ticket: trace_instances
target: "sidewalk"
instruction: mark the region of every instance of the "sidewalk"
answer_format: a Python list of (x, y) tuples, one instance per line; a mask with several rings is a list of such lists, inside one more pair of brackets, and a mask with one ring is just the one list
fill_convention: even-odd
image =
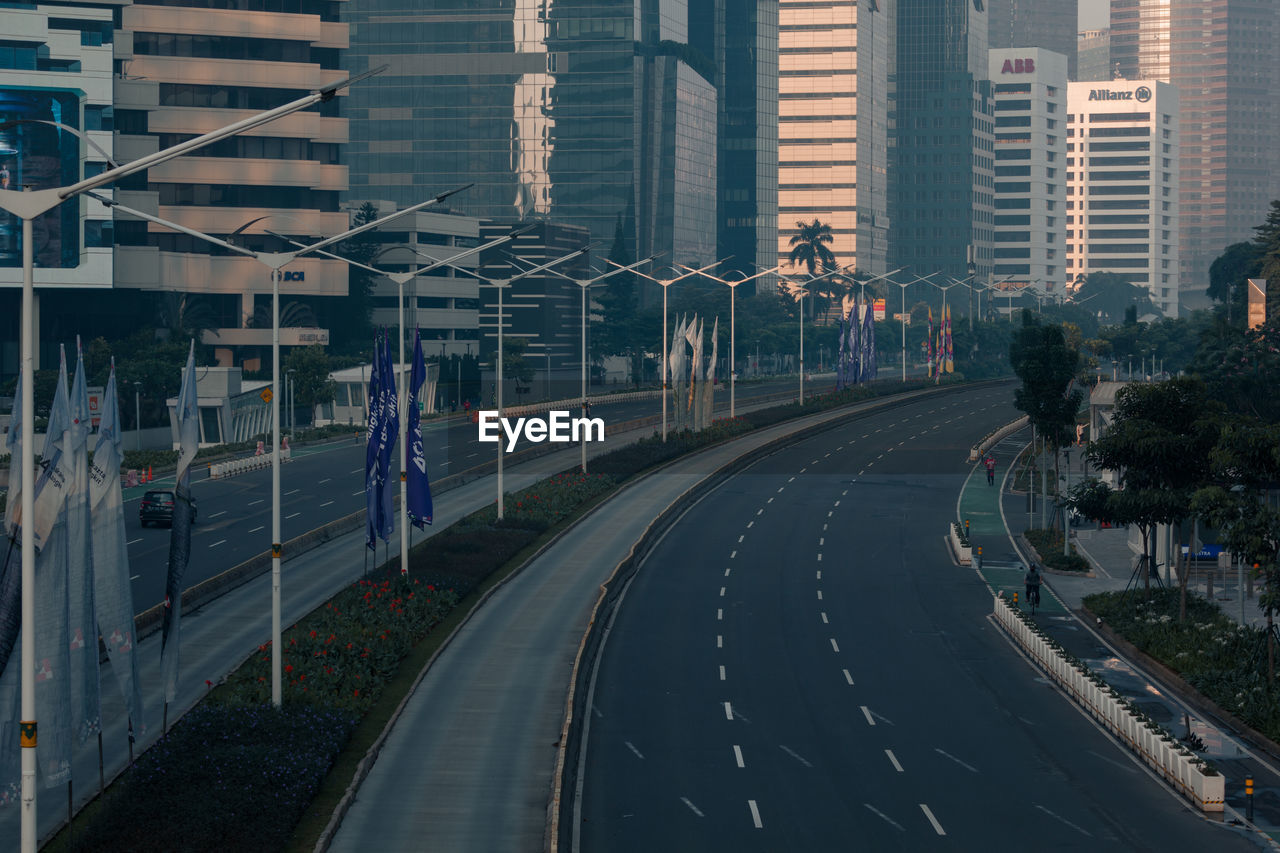
[[(1226, 821), (1245, 821), (1244, 779), (1250, 776), (1255, 780), (1254, 827), (1280, 850), (1280, 773), (1274, 761), (1195, 712), (1181, 699), (1112, 648), (1093, 628), (1075, 615), (1088, 594), (1125, 589), (1133, 575), (1134, 555), (1128, 544), (1128, 531), (1123, 528), (1098, 529), (1092, 525), (1072, 530), (1075, 548), (1092, 564), (1094, 577), (1045, 572), (1041, 607), (1035, 619), (1049, 635), (1178, 738), (1191, 731), (1207, 745), (1203, 754), (1226, 776)], [(975, 466), (956, 505), (960, 521), (970, 519), (970, 539), (976, 550), (982, 547), (982, 567), (975, 569), (994, 594), (1003, 591), (1007, 598), (1015, 591), (1023, 598), (1022, 576), (1027, 562), (1014, 543), (1014, 537), (1029, 526), (1027, 495), (1005, 491), (1013, 478), (1007, 467), (1030, 441), (1029, 429), (1006, 438), (994, 449), (999, 465), (996, 486), (988, 486), (981, 464)], [(1218, 571), (1213, 591), (1224, 612), (1239, 618), (1240, 610), (1235, 578), (1228, 580)], [(1259, 620), (1256, 594), (1243, 607), (1247, 621)], [(1071, 478), (1074, 483), (1084, 474), (1079, 458), (1071, 459)], [(1040, 506), (1037, 498), (1035, 519), (1039, 522)], [(1201, 578), (1198, 591), (1205, 593), (1205, 583)]]

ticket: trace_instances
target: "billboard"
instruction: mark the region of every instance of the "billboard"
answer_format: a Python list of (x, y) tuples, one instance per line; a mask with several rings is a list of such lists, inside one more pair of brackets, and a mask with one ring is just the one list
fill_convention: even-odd
[[(0, 188), (18, 190), (28, 187), (36, 190), (72, 184), (79, 180), (81, 143), (78, 138), (44, 122), (56, 122), (78, 130), (81, 126), (81, 93), (75, 90), (0, 86), (0, 150)], [(36, 267), (67, 268), (79, 265), (79, 204), (73, 201), (61, 205), (33, 221), (33, 253)], [(20, 267), (22, 262), (21, 219), (0, 211), (0, 267)]]

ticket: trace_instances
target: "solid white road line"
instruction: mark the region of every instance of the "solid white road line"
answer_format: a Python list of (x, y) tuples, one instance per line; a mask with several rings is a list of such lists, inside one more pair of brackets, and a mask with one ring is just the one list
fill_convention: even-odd
[(867, 721), (869, 726), (875, 726), (876, 723), (870, 711), (867, 706), (863, 705), (864, 706), (860, 706), (863, 713)]
[(939, 748), (935, 748), (935, 751), (939, 754), (949, 759), (972, 772), (978, 774), (978, 770), (972, 766)]
[(834, 652), (839, 653), (839, 648), (835, 639), (830, 637), (830, 643), (832, 647)]
[(1087, 837), (1092, 837), (1092, 835), (1084, 829), (1049, 810), (1042, 805), (1036, 804), (1036, 808), (1053, 817), (1081, 833)]
[(904, 772), (902, 767), (891, 749), (885, 749), (884, 751), (895, 769), (898, 773)]
[(644, 758), (643, 754), (629, 741), (624, 742), (628, 749), (636, 755), (639, 759), (643, 760)]
[(758, 829), (762, 829), (762, 823), (757, 806), (756, 801), (754, 800), (748, 800), (748, 804), (752, 815), (754, 826)]
[(735, 756), (736, 763), (739, 768), (744, 768), (745, 764), (741, 749), (739, 745), (734, 745), (733, 749)]
[(685, 805), (699, 817), (704, 817), (703, 813), (687, 798), (683, 797), (680, 799)]
[(905, 832), (905, 830), (902, 826), (868, 803), (864, 803), (864, 806), (869, 810), (899, 830)]
[(939, 836), (945, 836), (946, 832), (926, 804), (918, 804), (926, 816)]
[(854, 681), (850, 673), (846, 667), (842, 671), (849, 685), (854, 685)]
[(801, 756), (784, 745), (779, 745), (781, 750), (785, 752), (792, 757), (805, 766), (812, 768), (812, 764)]

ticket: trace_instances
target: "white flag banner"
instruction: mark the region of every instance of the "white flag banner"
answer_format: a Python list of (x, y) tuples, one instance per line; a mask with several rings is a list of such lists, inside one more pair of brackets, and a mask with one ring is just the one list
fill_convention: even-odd
[(101, 407), (99, 430), (90, 471), (90, 497), (95, 597), (98, 627), (126, 704), (127, 713), (136, 731), (145, 732), (138, 668), (138, 657), (135, 653), (135, 626), (120, 475), (122, 457), (117, 384), (113, 365)]
[(179, 430), (179, 454), (177, 465), (173, 519), (171, 530), (162, 635), (161, 665), (166, 703), (175, 701), (179, 671), (180, 628), (184, 574), (189, 561), (191, 532), (190, 467), (199, 446), (199, 413), (193, 339), (184, 371), (176, 411)]
[(21, 494), (25, 478), (21, 465), (23, 435), (21, 431), (23, 416), (21, 404), (23, 392), (21, 378), (19, 374), (10, 422), (9, 430), (5, 440), (6, 451), (9, 455), (9, 473), (6, 510), (4, 520), (6, 535), (12, 539), (17, 539), (20, 520)]
[(94, 601), (94, 579), (90, 533), (88, 444), (91, 427), (91, 418), (83, 357), (77, 340), (77, 366), (70, 399), (69, 445), (66, 450), (71, 474), (68, 491), (66, 515), (67, 522), (70, 671), (72, 730), (81, 744), (100, 730), (100, 703), (98, 637)]

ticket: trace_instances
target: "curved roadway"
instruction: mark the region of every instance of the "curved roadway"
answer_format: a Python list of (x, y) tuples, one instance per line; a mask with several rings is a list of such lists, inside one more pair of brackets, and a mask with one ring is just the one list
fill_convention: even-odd
[(968, 446), (1017, 415), (1007, 388), (920, 402), (877, 414), (786, 448), (732, 477), (694, 506), (650, 553), (627, 591), (607, 638), (594, 686), (577, 828), (582, 851), (725, 850), (1225, 850), (1254, 849), (1241, 835), (1206, 820), (1157, 783), (1019, 657), (989, 620), (991, 594), (972, 570), (953, 565), (943, 539), (969, 466)]

